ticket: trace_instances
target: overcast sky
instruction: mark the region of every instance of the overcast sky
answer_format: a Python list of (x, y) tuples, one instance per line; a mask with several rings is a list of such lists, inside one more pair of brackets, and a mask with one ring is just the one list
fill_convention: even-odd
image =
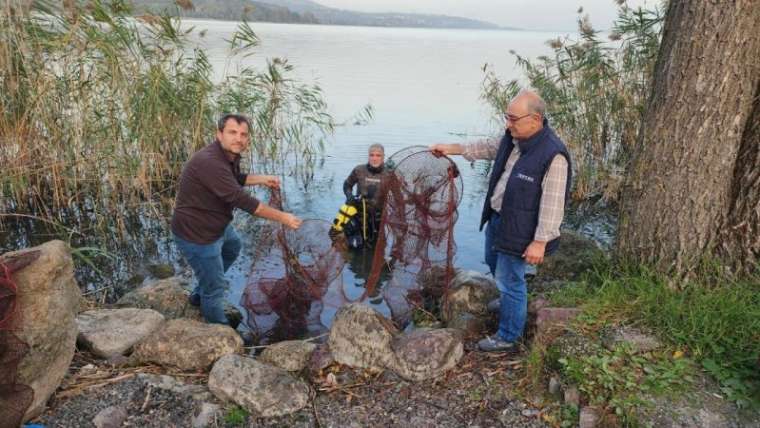
[[(581, 5), (585, 12), (589, 14), (595, 29), (607, 29), (616, 15), (617, 6), (615, 0), (314, 0), (326, 6), (368, 12), (398, 12), (440, 14), (459, 16), (492, 22), (503, 26), (518, 27), (526, 29), (537, 29), (569, 31), (576, 29), (577, 10)], [(633, 7), (657, 4), (659, 0), (628, 0), (628, 4)]]

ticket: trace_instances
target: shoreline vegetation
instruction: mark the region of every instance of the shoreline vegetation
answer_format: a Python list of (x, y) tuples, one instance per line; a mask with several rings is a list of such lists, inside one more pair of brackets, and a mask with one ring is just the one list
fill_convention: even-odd
[[(120, 246), (144, 242), (146, 228), (167, 231), (166, 217), (182, 163), (207, 140), (219, 111), (237, 111), (252, 117), (252, 158), (298, 159), (299, 169), (287, 172), (307, 176), (319, 158), (327, 138), (338, 125), (326, 111), (326, 102), (320, 87), (295, 81), (287, 59), (272, 59), (264, 70), (245, 68), (216, 85), (210, 81), (211, 67), (203, 50), (191, 47), (177, 17), (147, 15), (132, 19), (133, 11), (125, 1), (95, 1), (57, 11), (53, 2), (37, 2), (31, 10), (5, 3), (1, 8), (8, 24), (0, 32), (0, 160), (5, 166), (1, 181), (0, 231), (22, 227), (31, 234), (42, 230), (70, 243), (79, 266), (90, 264), (96, 269), (109, 264)], [(671, 277), (597, 252), (585, 259), (576, 254), (540, 269), (540, 276), (560, 272), (558, 286), (532, 291), (556, 305), (579, 308), (583, 313), (569, 329), (575, 334), (597, 342), (605, 329), (629, 325), (649, 330), (665, 344), (663, 349), (640, 357), (624, 349), (592, 348), (591, 353), (558, 357), (551, 343), (535, 340), (523, 361), (523, 378), (513, 383), (520, 398), (546, 393), (548, 379), (555, 377), (577, 384), (585, 403), (597, 407), (617, 425), (636, 425), (638, 412), (650, 396), (687, 395), (699, 387), (688, 379), (707, 373), (717, 381), (719, 396), (745, 411), (760, 410), (760, 278), (755, 275), (736, 278), (717, 263), (705, 263), (698, 273), (673, 287)], [(515, 54), (529, 81), (547, 101), (551, 119), (576, 156), (577, 178), (573, 191), (574, 204), (582, 207), (600, 204), (616, 210), (624, 176), (635, 146), (662, 36), (663, 12), (622, 7), (609, 44), (582, 16), (579, 20), (580, 38), (550, 41), (555, 54), (532, 61)], [(500, 117), (508, 100), (519, 89), (517, 81), (503, 82), (493, 68), (486, 68), (482, 97)], [(229, 42), (230, 60), (252, 53), (259, 41), (250, 25), (243, 22)], [(573, 426), (579, 420), (579, 403), (552, 407), (551, 426)], [(262, 168), (283, 168), (284, 163)]]

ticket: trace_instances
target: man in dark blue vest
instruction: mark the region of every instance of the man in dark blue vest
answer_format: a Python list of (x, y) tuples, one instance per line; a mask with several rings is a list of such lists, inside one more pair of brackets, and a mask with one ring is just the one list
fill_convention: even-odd
[(526, 265), (540, 265), (546, 255), (556, 251), (559, 243), (560, 227), (571, 184), (571, 160), (565, 145), (549, 126), (545, 114), (545, 103), (534, 91), (522, 90), (509, 104), (505, 114), (506, 131), (501, 140), (486, 140), (466, 145), (456, 144), (438, 144), (430, 147), (434, 153), (450, 155), (459, 154), (470, 160), (481, 159), (495, 160), (481, 219), (481, 231), (486, 222), (485, 259), (500, 291), (499, 327), (497, 333), (480, 340), (477, 346), (484, 351), (517, 352), (527, 318), (527, 287), (525, 277)]

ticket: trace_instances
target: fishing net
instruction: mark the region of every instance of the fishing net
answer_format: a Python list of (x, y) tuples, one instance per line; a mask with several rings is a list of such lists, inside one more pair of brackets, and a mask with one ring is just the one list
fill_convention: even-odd
[(30, 347), (15, 334), (21, 323), (21, 318), (18, 303), (18, 289), (12, 277), (12, 273), (25, 267), (39, 257), (39, 251), (25, 253), (16, 257), (0, 258), (0, 416), (0, 428), (11, 427), (15, 428), (21, 425), (24, 414), (33, 401), (34, 393), (32, 388), (18, 382), (18, 367)]
[[(395, 153), (387, 162), (393, 173), (383, 189), (384, 208), (375, 248), (350, 252), (342, 235), (330, 237), (331, 223), (321, 220), (306, 220), (298, 230), (291, 231), (279, 226), (272, 227), (257, 243), (262, 252), (255, 260), (241, 303), (248, 313), (247, 323), (260, 341), (269, 343), (279, 340), (320, 334), (328, 329), (337, 310), (347, 303), (361, 302), (373, 307), (402, 326), (408, 323), (415, 307), (431, 311), (431, 302), (440, 301), (454, 275), (453, 262), (456, 249), (453, 233), (462, 192), (462, 180), (456, 165), (447, 157), (437, 157), (424, 147), (410, 147)], [(280, 192), (273, 192), (269, 203), (278, 208), (283, 207)]]

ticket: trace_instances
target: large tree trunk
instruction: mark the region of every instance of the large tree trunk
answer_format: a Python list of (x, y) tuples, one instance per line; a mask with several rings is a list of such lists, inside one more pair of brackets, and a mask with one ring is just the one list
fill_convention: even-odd
[(738, 272), (748, 274), (758, 268), (758, 260), (760, 260), (760, 82), (755, 91), (754, 105), (744, 133), (735, 166), (730, 205), (722, 230), (724, 235), (720, 241), (720, 255), (732, 265)]
[[(618, 249), (620, 256), (656, 266), (662, 271), (682, 276), (691, 272), (703, 257), (713, 255), (719, 247), (739, 265), (745, 267), (757, 261), (758, 191), (757, 89), (760, 82), (760, 8), (756, 0), (740, 0), (717, 2), (698, 0), (674, 0), (669, 2), (662, 42), (656, 67), (652, 91), (642, 123), (639, 144), (631, 163), (622, 196)], [(746, 232), (754, 232), (754, 236), (740, 236)], [(755, 249), (745, 248), (754, 241)], [(726, 234), (727, 228), (736, 232)]]

